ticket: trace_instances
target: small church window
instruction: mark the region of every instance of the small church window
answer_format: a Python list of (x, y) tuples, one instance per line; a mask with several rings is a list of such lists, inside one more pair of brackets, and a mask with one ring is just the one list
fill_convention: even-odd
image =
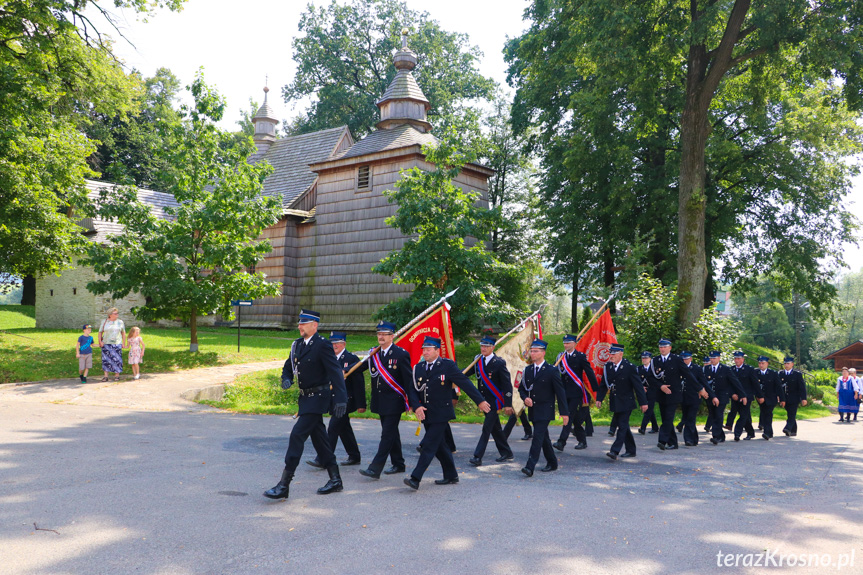
[(371, 188), (372, 180), (371, 167), (368, 165), (358, 167), (357, 186), (358, 190), (367, 190)]
[(77, 295), (77, 288), (73, 287), (73, 295)]
[(50, 291), (49, 289), (50, 295), (52, 298), (54, 294), (54, 290), (52, 288)]
[(247, 273), (251, 274), (255, 274), (256, 272), (256, 267), (253, 263), (253, 265), (247, 267)]

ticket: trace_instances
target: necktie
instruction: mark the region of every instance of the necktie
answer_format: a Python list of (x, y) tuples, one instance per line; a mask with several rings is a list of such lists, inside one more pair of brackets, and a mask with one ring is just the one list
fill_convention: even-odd
[(717, 370), (715, 365), (713, 368), (713, 373), (715, 374)]
[(431, 369), (432, 364), (430, 363), (426, 363), (426, 370), (428, 373)]

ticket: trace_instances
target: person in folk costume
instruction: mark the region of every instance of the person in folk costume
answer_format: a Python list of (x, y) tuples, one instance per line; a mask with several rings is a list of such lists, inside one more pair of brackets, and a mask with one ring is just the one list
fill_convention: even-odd
[(591, 397), (598, 386), (594, 371), (585, 354), (576, 350), (577, 339), (575, 335), (568, 334), (562, 337), (565, 350), (558, 357), (562, 380), (566, 394), (570, 416), (570, 425), (564, 425), (558, 439), (552, 446), (561, 452), (565, 447), (571, 429), (577, 440), (577, 444), (573, 449), (580, 450), (587, 447), (584, 425), (590, 412)]
[(558, 461), (549, 437), (548, 426), (555, 417), (555, 399), (564, 424), (569, 424), (569, 415), (566, 397), (559, 370), (545, 361), (547, 342), (536, 339), (531, 345), (529, 352), (531, 363), (525, 367), (523, 378), (518, 392), (529, 410), (529, 416), (534, 426), (534, 433), (527, 462), (521, 471), (528, 477), (532, 477), (541, 451), (548, 463), (540, 470), (546, 473), (558, 469)]
[(417, 417), (424, 424), (426, 432), (420, 457), (414, 469), (403, 481), (409, 487), (417, 491), (424, 474), (434, 457), (439, 460), (443, 471), (443, 478), (434, 482), (438, 485), (456, 484), (459, 480), (452, 453), (445, 443), (445, 434), (448, 423), (456, 418), (452, 398), (453, 385), (458, 386), (474, 401), (482, 412), (489, 413), (492, 408), (482, 395), (451, 359), (440, 357), (441, 339), (427, 336), (422, 345), (423, 359), (413, 367), (411, 406)]
[[(855, 388), (858, 393), (858, 397), (857, 401), (858, 407), (863, 399), (863, 378), (858, 377), (856, 368), (851, 367), (853, 368), (849, 368), (849, 376), (853, 379), (856, 386)], [(853, 421), (857, 421), (857, 413), (854, 413)]]
[(288, 449), (285, 456), (285, 466), (279, 483), (264, 493), (265, 497), (272, 499), (288, 499), (289, 487), (302, 455), (305, 442), (310, 436), (317, 455), (317, 460), (329, 472), (329, 481), (317, 491), (320, 495), (344, 490), (338, 467), (323, 421), (323, 414), (331, 410), (333, 417), (340, 418), (346, 416), (347, 394), (342, 370), (339, 365), (331, 343), (316, 332), (321, 315), (311, 310), (301, 310), (298, 328), (301, 336), (292, 343), (290, 355), (283, 368), (281, 380), (283, 390), (290, 388), (296, 378), (299, 386), (298, 409), (298, 419), (291, 430)]
[(784, 389), (786, 398), (786, 403), (785, 407), (787, 414), (786, 423), (782, 433), (789, 437), (793, 437), (797, 435), (797, 422), (796, 418), (798, 407), (807, 405), (807, 389), (801, 372), (794, 369), (794, 358), (787, 355), (784, 359), (784, 369), (779, 372), (780, 381)]
[[(334, 451), (340, 438), (348, 457), (339, 464), (343, 466), (357, 465), (361, 463), (361, 455), (354, 431), (351, 425), (349, 414), (355, 412), (364, 413), (367, 406), (365, 388), (365, 379), (362, 373), (358, 370), (345, 378), (348, 401), (346, 414), (342, 417), (331, 417), (328, 426), (328, 435), (331, 446)], [(344, 373), (348, 372), (352, 367), (360, 361), (356, 355), (346, 350), (347, 333), (343, 332), (331, 332), (329, 340), (333, 347), (338, 362)], [(305, 461), (312, 467), (323, 469), (323, 467), (317, 459)]]
[(647, 409), (644, 414), (642, 420), (638, 433), (644, 435), (647, 431), (648, 423), (651, 427), (649, 433), (658, 433), (659, 428), (655, 413), (656, 394), (659, 390), (660, 382), (655, 376), (650, 368), (652, 356), (651, 352), (644, 350), (641, 355), (642, 365), (637, 367), (638, 374), (641, 378), (642, 384), (645, 390), (647, 401)]
[[(598, 409), (607, 393), (609, 397), (609, 410), (613, 413), (612, 424), (616, 424), (616, 438), (609, 451), (606, 455), (613, 460), (637, 456), (635, 440), (630, 427), (630, 416), (633, 410), (639, 407), (644, 414), (647, 410), (647, 400), (642, 381), (635, 367), (629, 362), (623, 358), (624, 346), (620, 344), (612, 344), (610, 350), (610, 361), (605, 364), (603, 375), (604, 384), (598, 391), (596, 399), (596, 405)], [(625, 448), (624, 454), (620, 453), (621, 448)]]
[(857, 388), (856, 381), (850, 375), (849, 368), (843, 366), (842, 374), (837, 380), (836, 389), (839, 405), (838, 410), (840, 417), (839, 422), (851, 422), (850, 418), (851, 414), (857, 414), (859, 410), (857, 402), (859, 395)]
[[(379, 414), (381, 426), (381, 437), (377, 452), (368, 468), (358, 470), (361, 475), (374, 479), (379, 479), (382, 472), (388, 475), (406, 472), (399, 430), (400, 414), (410, 410), (410, 395), (414, 394), (412, 382), (411, 361), (409, 352), (393, 343), (396, 326), (389, 322), (381, 321), (376, 329), (380, 351), (371, 356), (357, 368), (358, 373), (369, 369), (371, 380), (371, 412)], [(383, 470), (388, 456), (391, 461), (391, 467)]]
[(500, 456), (496, 459), (497, 463), (512, 460), (514, 456), (501, 427), (499, 415), (499, 410), (503, 409), (507, 415), (513, 415), (512, 400), (512, 387), (511, 378), (505, 359), (494, 354), (495, 338), (486, 335), (480, 342), (480, 354), (476, 358), (474, 369), (478, 388), (486, 401), (493, 407), (485, 416), (480, 437), (472, 457), (468, 462), (475, 466), (480, 466), (490, 437), (494, 438), (495, 444)]

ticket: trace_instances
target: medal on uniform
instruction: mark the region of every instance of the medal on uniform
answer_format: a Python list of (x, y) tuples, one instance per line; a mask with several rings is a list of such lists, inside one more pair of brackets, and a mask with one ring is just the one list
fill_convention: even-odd
[(445, 375), (443, 374), (442, 373), (440, 377), (441, 381), (441, 385), (444, 385), (445, 383)]

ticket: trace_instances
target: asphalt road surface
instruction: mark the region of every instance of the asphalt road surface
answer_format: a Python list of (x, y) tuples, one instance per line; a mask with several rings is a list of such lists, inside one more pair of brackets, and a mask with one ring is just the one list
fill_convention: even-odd
[[(22, 399), (21, 391), (0, 390), (0, 574), (108, 573), (183, 574), (212, 573), (401, 573), (434, 574), (493, 573), (663, 574), (674, 573), (863, 573), (863, 443), (863, 423), (839, 424), (834, 417), (800, 423), (799, 437), (710, 445), (703, 433), (700, 446), (662, 453), (655, 447), (656, 435), (637, 436), (638, 458), (613, 462), (604, 455), (612, 441), (600, 427), (584, 452), (574, 452), (570, 441), (557, 472), (536, 474), (528, 479), (520, 473), (529, 449), (520, 426), (512, 432), (516, 461), (497, 465), (493, 441), (480, 469), (467, 464), (481, 427), (454, 424), (460, 484), (436, 487), (432, 480), (442, 476), (435, 460), (417, 493), (404, 486), (401, 474), (374, 481), (358, 475), (356, 467), (342, 467), (346, 491), (321, 497), (314, 491), (326, 482), (326, 474), (301, 463), (287, 501), (272, 502), (261, 495), (278, 481), (292, 421), (291, 417), (235, 415), (190, 407), (190, 411), (149, 411)], [(354, 420), (366, 464), (375, 452), (380, 428), (375, 420)], [(400, 429), (409, 470), (417, 460), (415, 424), (405, 422)], [(309, 441), (305, 454), (315, 455)]]

